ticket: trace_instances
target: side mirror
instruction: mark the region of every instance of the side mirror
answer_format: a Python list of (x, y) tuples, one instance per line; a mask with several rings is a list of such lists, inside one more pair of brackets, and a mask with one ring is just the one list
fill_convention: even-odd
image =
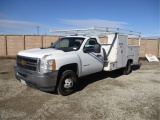
[(83, 52), (86, 53), (87, 53), (87, 49), (85, 48), (83, 48)]
[(54, 42), (51, 42), (51, 46), (53, 43)]
[(101, 49), (101, 45), (99, 44), (95, 44), (94, 47), (94, 53), (100, 53)]

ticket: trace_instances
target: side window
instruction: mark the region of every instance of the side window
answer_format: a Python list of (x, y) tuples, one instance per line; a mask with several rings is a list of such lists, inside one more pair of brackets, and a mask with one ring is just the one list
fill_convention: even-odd
[(88, 53), (89, 52), (93, 52), (94, 50), (94, 45), (97, 44), (97, 40), (95, 38), (91, 38), (86, 42), (85, 46), (84, 46)]

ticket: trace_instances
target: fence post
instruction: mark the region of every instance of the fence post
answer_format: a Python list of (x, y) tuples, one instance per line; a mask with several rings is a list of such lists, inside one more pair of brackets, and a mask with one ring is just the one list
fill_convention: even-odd
[(24, 47), (24, 51), (25, 49), (25, 35), (23, 35)]
[(8, 54), (8, 50), (7, 41), (7, 37), (8, 36), (4, 35), (5, 39), (5, 43), (6, 51), (6, 57)]
[(147, 39), (145, 39), (145, 53), (144, 58), (146, 54), (146, 49), (147, 43)]
[(43, 49), (43, 35), (41, 35), (41, 45)]

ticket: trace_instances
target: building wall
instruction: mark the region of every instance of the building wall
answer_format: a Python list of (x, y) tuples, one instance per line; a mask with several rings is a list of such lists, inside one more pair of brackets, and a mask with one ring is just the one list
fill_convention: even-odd
[[(0, 35), (0, 56), (15, 56), (18, 52), (22, 50), (34, 48), (45, 47), (50, 46), (51, 42), (55, 42), (56, 40), (60, 38), (60, 36), (50, 35)], [(158, 57), (160, 57), (160, 39), (141, 39), (140, 53), (140, 57), (145, 57), (145, 54), (149, 54), (148, 53), (156, 55)], [(138, 39), (134, 38), (128, 40), (128, 44), (131, 44), (138, 45), (139, 42)], [(104, 37), (100, 37), (101, 44), (102, 43), (107, 43), (107, 41), (108, 39)]]
[(5, 37), (6, 36), (2, 35), (0, 37), (0, 56), (5, 56), (6, 54), (6, 42)]
[(23, 36), (19, 35), (20, 36), (8, 35), (10, 36), (6, 36), (7, 44), (7, 51), (6, 49), (7, 53), (5, 54), (10, 55), (14, 55), (25, 48), (23, 47), (24, 43)]

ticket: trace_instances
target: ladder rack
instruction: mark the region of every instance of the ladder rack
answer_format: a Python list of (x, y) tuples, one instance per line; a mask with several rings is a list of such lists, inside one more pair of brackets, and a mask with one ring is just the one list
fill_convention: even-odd
[(51, 28), (50, 32), (55, 33), (71, 34), (84, 35), (99, 35), (97, 36), (102, 35), (102, 36), (105, 35), (111, 34), (115, 33), (128, 35), (132, 35), (136, 36), (141, 37), (141, 33), (139, 32), (128, 30), (120, 28), (103, 27), (98, 27), (94, 26), (94, 27), (83, 29), (76, 29), (60, 30), (52, 30)]
[(138, 32), (129, 30), (120, 28), (103, 27), (100, 27), (94, 26), (94, 27), (83, 29), (76, 29), (60, 30), (50, 30), (50, 32), (58, 34), (58, 33), (62, 33), (60, 34), (65, 36), (68, 35), (75, 35), (90, 36), (102, 36), (106, 37), (110, 34), (114, 34), (117, 33), (121, 35), (127, 35), (129, 37), (133, 38), (138, 37), (139, 39), (139, 44), (140, 46), (141, 34), (142, 33)]

